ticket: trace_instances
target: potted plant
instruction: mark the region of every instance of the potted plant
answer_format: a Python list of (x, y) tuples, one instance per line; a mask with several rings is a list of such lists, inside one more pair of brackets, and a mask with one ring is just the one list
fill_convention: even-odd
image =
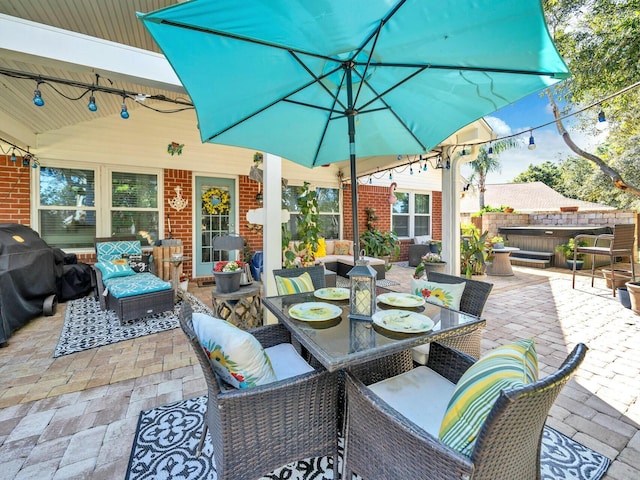
[(239, 290), (240, 286), (241, 277), (245, 270), (246, 264), (241, 261), (238, 260), (234, 261), (219, 261), (215, 263), (213, 274), (215, 278), (216, 288), (219, 293), (231, 293)]
[(416, 268), (414, 272), (414, 278), (418, 279), (423, 277), (426, 273), (427, 278), (428, 278), (430, 271), (443, 271), (446, 264), (447, 263), (442, 261), (440, 254), (432, 253), (428, 253), (422, 257), (422, 261)]
[[(573, 264), (574, 252), (576, 244), (573, 238), (570, 238), (568, 242), (555, 247), (556, 252), (560, 253), (565, 257), (567, 268), (573, 270)], [(581, 270), (584, 264), (584, 259), (585, 255), (581, 253), (576, 254), (576, 270)], [(577, 245), (580, 247), (586, 246), (587, 244), (585, 240), (580, 240)]]
[(429, 249), (431, 253), (439, 254), (441, 253), (442, 241), (432, 240), (429, 243)]
[(285, 268), (291, 268), (297, 266), (298, 262), (303, 266), (312, 266), (315, 262), (315, 253), (318, 248), (318, 239), (320, 235), (319, 212), (316, 190), (310, 188), (310, 182), (304, 182), (304, 184), (298, 192), (297, 204), (298, 210), (298, 214), (296, 220), (296, 232), (298, 241), (293, 250), (289, 249), (290, 234), (284, 223), (282, 229), (282, 236)]
[(400, 252), (400, 247), (397, 235), (393, 232), (384, 232), (374, 226), (364, 231), (360, 238), (360, 245), (367, 256), (385, 259), (387, 271), (391, 268), (390, 260), (397, 257)]
[(494, 236), (491, 240), (491, 242), (493, 249), (503, 249), (505, 245), (503, 237), (499, 236)]
[(485, 270), (487, 259), (487, 252), (485, 244), (489, 231), (485, 231), (481, 236), (476, 228), (471, 228), (466, 233), (463, 229), (463, 235), (461, 245), (461, 273), (470, 278), (474, 275), (483, 275)]

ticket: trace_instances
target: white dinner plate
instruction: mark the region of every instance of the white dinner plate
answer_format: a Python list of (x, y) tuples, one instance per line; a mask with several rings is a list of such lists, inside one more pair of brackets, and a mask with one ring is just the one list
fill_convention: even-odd
[(295, 319), (305, 321), (326, 321), (337, 317), (342, 314), (342, 310), (339, 306), (323, 302), (307, 302), (303, 303), (297, 304), (289, 308), (289, 315)]
[(391, 309), (377, 312), (372, 317), (374, 323), (379, 326), (387, 330), (404, 333), (419, 333), (431, 330), (434, 326), (434, 322), (427, 316), (412, 311)]
[(344, 300), (349, 299), (350, 292), (348, 288), (332, 287), (328, 287), (319, 289), (314, 292), (314, 296), (321, 299), (328, 300)]
[(405, 293), (390, 292), (383, 294), (377, 296), (377, 301), (384, 304), (396, 307), (412, 308), (419, 307), (425, 304), (425, 299), (421, 296)]

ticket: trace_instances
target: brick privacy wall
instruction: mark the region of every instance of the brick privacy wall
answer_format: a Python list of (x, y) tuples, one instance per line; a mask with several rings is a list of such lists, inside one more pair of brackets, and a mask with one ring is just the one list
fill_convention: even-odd
[[(358, 185), (357, 189), (358, 197), (358, 210), (357, 215), (359, 232), (364, 231), (367, 227), (366, 222), (367, 218), (366, 209), (370, 207), (375, 208), (377, 217), (376, 226), (383, 231), (389, 231), (391, 227), (391, 210), (388, 202), (389, 192), (389, 188), (385, 187), (365, 185)], [(353, 240), (351, 190), (348, 184), (343, 193), (343, 238)]]
[(12, 223), (30, 226), (30, 177), (32, 168), (22, 166), (22, 157), (17, 157), (17, 162), (11, 162), (9, 155), (0, 155), (0, 223)]
[[(549, 212), (509, 213), (496, 212), (492, 213), (486, 213), (481, 217), (482, 223), (482, 232), (489, 231), (488, 238), (496, 236), (499, 227), (537, 225), (547, 225), (552, 226), (557, 225), (612, 226), (616, 224), (636, 224), (635, 213), (629, 210), (592, 210), (572, 213)], [(463, 214), (461, 218), (461, 223), (471, 223), (470, 214)]]

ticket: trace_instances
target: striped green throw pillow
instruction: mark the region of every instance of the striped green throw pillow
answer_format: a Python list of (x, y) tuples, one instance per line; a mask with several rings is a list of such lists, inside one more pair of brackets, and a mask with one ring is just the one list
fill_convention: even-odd
[(538, 366), (534, 340), (526, 339), (498, 347), (489, 352), (467, 370), (460, 379), (455, 388), (444, 416), (439, 433), (440, 440), (454, 449), (467, 456), (471, 455), (476, 438), (485, 420), (501, 390), (520, 387), (538, 380)]
[(307, 292), (313, 292), (315, 289), (311, 277), (307, 271), (299, 276), (290, 278), (278, 276), (276, 274), (275, 278), (277, 290), (279, 295), (286, 295)]

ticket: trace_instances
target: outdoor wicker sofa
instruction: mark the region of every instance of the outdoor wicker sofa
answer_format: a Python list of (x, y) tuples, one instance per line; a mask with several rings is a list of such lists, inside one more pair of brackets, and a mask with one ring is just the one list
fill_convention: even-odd
[[(96, 274), (97, 294), (101, 309), (114, 311), (121, 323), (166, 311), (174, 310), (174, 292), (170, 283), (162, 280), (149, 272), (137, 273), (133, 275), (104, 280), (102, 271), (96, 263), (94, 270)], [(139, 241), (135, 240), (104, 238), (95, 238), (97, 262), (113, 260), (132, 253), (143, 254)]]
[[(370, 380), (363, 380), (356, 371), (346, 372), (347, 414), (343, 478), (352, 478), (352, 473), (358, 474), (363, 480), (384, 479), (410, 479), (414, 478), (488, 480), (502, 479), (539, 480), (541, 446), (543, 429), (549, 410), (562, 389), (584, 359), (587, 349), (584, 344), (578, 344), (555, 373), (525, 386), (502, 390), (481, 426), (469, 457), (443, 443), (439, 438), (437, 429), (433, 432), (416, 423), (380, 397), (368, 385)], [(426, 369), (442, 376), (440, 382), (456, 384), (463, 373), (476, 361), (472, 357), (437, 343), (433, 343)], [(417, 398), (407, 397), (405, 389), (401, 387), (397, 398), (426, 410), (436, 424), (443, 414), (434, 406), (442, 403), (442, 390), (428, 388), (429, 392)]]

